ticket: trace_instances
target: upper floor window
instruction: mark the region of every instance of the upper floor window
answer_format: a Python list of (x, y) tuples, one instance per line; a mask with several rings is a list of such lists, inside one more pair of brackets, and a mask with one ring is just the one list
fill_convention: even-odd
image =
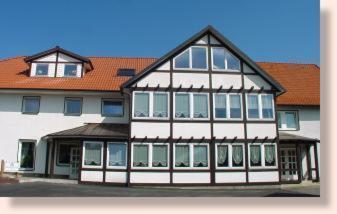
[(82, 98), (65, 98), (65, 105), (64, 114), (66, 115), (70, 115), (77, 116), (81, 115), (82, 111)]
[(48, 76), (49, 64), (43, 63), (40, 63), (36, 64), (36, 76)]
[(22, 108), (22, 113), (27, 114), (37, 114), (39, 113), (40, 103), (40, 97), (23, 97)]
[(102, 99), (102, 116), (109, 117), (121, 117), (124, 115), (123, 102), (122, 100), (106, 99)]
[(220, 93), (222, 94), (214, 94), (214, 118), (217, 119), (242, 119), (242, 112), (241, 95), (239, 94), (224, 94)]
[(247, 113), (248, 119), (274, 119), (274, 98), (272, 94), (247, 94), (246, 101), (247, 99)]
[(76, 77), (77, 75), (77, 65), (75, 64), (65, 64), (64, 69), (64, 76), (67, 77)]
[(208, 94), (202, 93), (175, 93), (175, 105), (174, 114), (175, 118), (184, 119), (182, 118), (186, 118), (205, 119), (209, 117), (209, 109)]
[(227, 50), (225, 48), (217, 47), (212, 47), (212, 70), (219, 70), (236, 71), (240, 71), (240, 61)]
[(208, 68), (207, 57), (207, 47), (202, 47), (194, 46), (189, 48), (174, 58), (174, 69), (188, 69), (205, 70)]
[(299, 121), (298, 112), (296, 111), (279, 111), (278, 114), (278, 128), (281, 130), (298, 130), (299, 128)]
[(163, 119), (168, 118), (168, 93), (166, 92), (136, 92), (134, 93), (133, 108), (133, 114), (134, 118), (161, 118)]

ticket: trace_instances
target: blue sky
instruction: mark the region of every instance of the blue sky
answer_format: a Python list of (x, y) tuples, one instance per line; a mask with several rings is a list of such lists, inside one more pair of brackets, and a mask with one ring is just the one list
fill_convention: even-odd
[(0, 59), (21, 55), (31, 55), (58, 45), (64, 48), (84, 56), (103, 56), (160, 57), (209, 24), (213, 26), (255, 61), (266, 61), (308, 63), (319, 64), (319, 0), (204, 0), (200, 1), (174, 0), (167, 1), (151, 0), (121, 0), (71, 1), (67, 0), (47, 1), (21, 1), (13, 0), (1, 3), (0, 12)]

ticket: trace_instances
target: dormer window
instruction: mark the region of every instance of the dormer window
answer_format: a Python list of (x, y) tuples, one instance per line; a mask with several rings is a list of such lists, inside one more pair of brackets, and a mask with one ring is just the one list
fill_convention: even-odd
[(40, 64), (40, 63), (36, 65), (36, 76), (48, 76), (48, 72), (49, 66), (48, 64)]
[(77, 75), (77, 65), (75, 64), (66, 64), (64, 68), (64, 76), (67, 77), (76, 77)]

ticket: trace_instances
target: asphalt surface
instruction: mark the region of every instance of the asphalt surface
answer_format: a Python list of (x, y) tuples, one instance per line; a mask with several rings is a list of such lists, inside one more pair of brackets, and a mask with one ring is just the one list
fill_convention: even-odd
[(211, 188), (169, 188), (161, 187), (163, 188), (140, 187), (118, 187), (108, 186), (90, 185), (68, 184), (61, 184), (38, 182), (33, 182), (31, 183), (5, 184), (0, 184), (0, 197), (319, 197), (320, 192), (319, 185), (307, 186), (298, 186), (282, 188), (268, 189), (238, 189)]

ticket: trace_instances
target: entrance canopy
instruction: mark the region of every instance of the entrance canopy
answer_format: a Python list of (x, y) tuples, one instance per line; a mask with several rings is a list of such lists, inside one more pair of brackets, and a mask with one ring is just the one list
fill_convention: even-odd
[(293, 134), (286, 133), (282, 132), (279, 132), (279, 137), (280, 143), (313, 143), (320, 142), (320, 140), (318, 139), (305, 137)]
[(46, 140), (51, 139), (66, 139), (70, 138), (75, 139), (99, 139), (127, 139), (128, 137), (129, 125), (127, 124), (121, 124), (101, 123), (91, 123), (78, 127), (57, 132), (49, 134), (42, 138)]

